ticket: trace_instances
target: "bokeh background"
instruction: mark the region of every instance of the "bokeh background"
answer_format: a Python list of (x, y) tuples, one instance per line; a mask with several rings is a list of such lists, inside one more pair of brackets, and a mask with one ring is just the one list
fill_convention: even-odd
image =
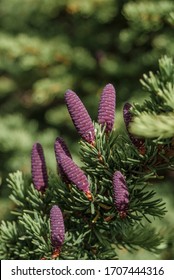
[[(148, 95), (143, 91), (139, 81), (143, 74), (151, 70), (156, 72), (158, 65), (158, 60), (161, 56), (166, 54), (174, 57), (174, 4), (172, 0), (141, 0), (137, 1), (119, 0), (0, 0), (0, 219), (6, 219), (9, 215), (11, 204), (8, 198), (9, 193), (7, 187), (6, 180), (7, 174), (21, 169), (26, 176), (30, 176), (30, 158), (31, 148), (34, 142), (38, 141), (43, 145), (48, 168), (56, 172), (56, 165), (54, 153), (54, 141), (57, 136), (63, 137), (67, 143), (75, 160), (79, 162), (78, 143), (79, 138), (72, 124), (64, 102), (64, 93), (69, 88), (77, 92), (94, 121), (97, 117), (98, 103), (102, 89), (107, 83), (111, 83), (115, 86), (117, 93), (117, 105), (115, 129), (123, 133), (122, 106), (125, 101), (142, 102)], [(165, 246), (163, 253), (157, 256), (141, 250), (132, 255), (125, 251), (120, 251), (120, 258), (143, 259), (165, 259), (174, 258), (173, 240), (174, 224), (174, 180), (173, 173), (166, 172), (163, 182), (156, 182), (155, 187), (159, 196), (163, 197), (167, 204), (168, 212), (165, 219), (161, 222), (153, 221), (156, 227), (160, 226), (164, 230), (171, 228), (171, 233), (168, 237), (168, 246)]]

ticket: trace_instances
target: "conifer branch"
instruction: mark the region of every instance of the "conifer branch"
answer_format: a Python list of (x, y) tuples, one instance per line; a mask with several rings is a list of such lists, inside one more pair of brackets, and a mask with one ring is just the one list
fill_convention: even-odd
[(159, 71), (155, 74), (149, 71), (149, 75), (144, 74), (141, 82), (145, 90), (150, 93), (150, 100), (143, 102), (145, 103), (141, 106), (135, 104), (133, 112), (135, 117), (129, 128), (131, 133), (148, 138), (169, 138), (174, 136), (174, 127), (173, 123), (174, 119), (174, 63), (172, 58), (165, 56), (159, 60)]
[[(165, 57), (160, 61), (159, 71), (155, 76), (152, 72), (149, 77), (144, 76), (143, 86), (150, 92), (151, 100), (147, 101), (141, 106), (137, 105), (129, 106), (123, 114), (127, 131), (127, 135), (121, 135), (113, 129), (114, 113), (105, 115), (106, 104), (110, 103), (110, 95), (106, 94), (101, 101), (99, 123), (92, 122), (83, 104), (74, 92), (70, 91), (66, 94), (66, 100), (70, 114), (77, 130), (81, 137), (80, 146), (80, 156), (83, 164), (80, 168), (73, 160), (63, 139), (58, 137), (54, 145), (59, 175), (47, 173), (43, 149), (34, 149), (39, 145), (34, 145), (31, 161), (32, 165), (32, 176), (30, 184), (25, 180), (20, 171), (9, 175), (7, 181), (12, 193), (10, 197), (15, 205), (13, 210), (14, 222), (2, 222), (0, 236), (0, 253), (2, 258), (17, 259), (118, 259), (118, 248), (124, 247), (129, 250), (134, 250), (140, 247), (155, 253), (159, 251), (159, 246), (164, 240), (153, 227), (154, 218), (163, 218), (166, 212), (166, 206), (162, 199), (157, 197), (156, 192), (153, 188), (153, 179), (159, 179), (158, 171), (172, 167), (174, 163), (173, 142), (171, 129), (174, 130), (172, 122), (173, 118), (173, 101), (170, 90), (174, 87), (169, 85), (173, 79), (172, 59)], [(143, 136), (143, 140), (134, 142), (133, 139), (137, 122), (141, 123), (137, 129), (137, 134)], [(112, 99), (115, 103), (114, 88), (109, 83), (109, 89), (112, 89)], [(141, 135), (142, 126), (146, 130), (145, 135)], [(158, 133), (152, 134), (156, 124)], [(84, 115), (86, 121), (85, 128), (82, 121)], [(76, 103), (81, 105), (81, 111), (76, 107)], [(147, 116), (142, 123), (142, 117)]]

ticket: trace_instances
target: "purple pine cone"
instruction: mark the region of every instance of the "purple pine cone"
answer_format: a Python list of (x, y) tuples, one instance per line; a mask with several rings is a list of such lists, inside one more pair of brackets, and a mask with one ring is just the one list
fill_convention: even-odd
[(70, 158), (72, 158), (67, 146), (63, 139), (59, 137), (57, 137), (54, 145), (55, 152), (57, 164), (58, 169), (63, 181), (66, 183), (69, 183), (69, 181), (60, 164), (60, 162), (59, 157), (61, 153), (67, 154), (66, 155)]
[(95, 140), (95, 133), (94, 126), (90, 117), (86, 109), (81, 101), (75, 92), (68, 90), (65, 95), (65, 99), (67, 107), (73, 122), (78, 132), (84, 140), (92, 144), (94, 144)]
[(128, 208), (129, 202), (129, 194), (126, 182), (124, 177), (120, 171), (116, 171), (113, 176), (113, 193), (114, 205), (115, 205), (117, 210), (119, 213), (121, 218), (123, 218), (126, 216)]
[(89, 187), (89, 183), (85, 174), (73, 161), (71, 158), (66, 155), (62, 153), (61, 153), (59, 157), (59, 161), (62, 169), (63, 171), (66, 175), (70, 182), (76, 185), (78, 189), (82, 191), (86, 194), (89, 199), (91, 199), (91, 193)]
[(53, 205), (50, 211), (50, 220), (51, 238), (51, 243), (54, 249), (54, 252), (57, 251), (59, 252), (62, 245), (64, 241), (65, 237), (65, 230), (63, 217), (62, 213), (60, 209), (57, 205)]
[(115, 116), (116, 96), (116, 94), (114, 86), (111, 84), (107, 84), (104, 88), (102, 93), (99, 105), (98, 116), (98, 123), (104, 126), (105, 124), (106, 126), (106, 132), (111, 132), (113, 128), (114, 124)]
[(35, 143), (32, 148), (31, 159), (31, 170), (33, 183), (35, 187), (38, 191), (44, 192), (48, 184), (48, 178), (46, 165), (44, 155), (43, 149), (40, 143)]
[(123, 116), (127, 131), (132, 142), (137, 149), (139, 149), (144, 143), (144, 139), (140, 138), (137, 138), (132, 135), (129, 131), (128, 129), (129, 125), (132, 120), (132, 115), (130, 111), (130, 110), (132, 107), (133, 106), (129, 103), (125, 103), (123, 109)]

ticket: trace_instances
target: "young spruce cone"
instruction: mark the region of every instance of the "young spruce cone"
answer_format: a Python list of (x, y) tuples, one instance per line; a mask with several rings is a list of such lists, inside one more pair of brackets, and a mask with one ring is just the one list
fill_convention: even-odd
[(118, 211), (121, 218), (125, 218), (126, 217), (129, 203), (129, 194), (126, 182), (124, 177), (120, 171), (116, 171), (113, 176), (113, 194), (114, 204), (117, 210)]
[(123, 116), (127, 131), (130, 138), (130, 139), (134, 145), (139, 151), (139, 152), (143, 153), (144, 149), (143, 150), (144, 144), (144, 139), (140, 138), (137, 138), (130, 133), (128, 129), (130, 123), (132, 119), (132, 115), (130, 111), (130, 110), (132, 107), (133, 106), (129, 103), (125, 103), (123, 109)]
[(32, 148), (31, 159), (31, 166), (32, 180), (35, 187), (38, 191), (44, 192), (48, 184), (48, 178), (46, 165), (44, 155), (43, 149), (40, 143), (35, 143)]
[(104, 88), (102, 93), (99, 105), (98, 114), (98, 123), (102, 125), (102, 126), (106, 125), (106, 132), (111, 132), (113, 128), (114, 124), (115, 116), (116, 96), (115, 88), (114, 88), (112, 84), (107, 84)]
[(78, 132), (84, 140), (92, 144), (94, 144), (95, 140), (95, 133), (94, 126), (90, 117), (86, 109), (81, 101), (75, 92), (68, 90), (65, 95), (65, 99), (67, 107), (73, 122)]
[(60, 162), (59, 157), (60, 153), (64, 153), (65, 154), (70, 158), (72, 158), (67, 146), (62, 138), (58, 137), (57, 136), (54, 146), (55, 153), (57, 164), (58, 169), (63, 181), (67, 183), (69, 183), (69, 181), (60, 164)]
[(91, 200), (91, 193), (89, 187), (89, 183), (85, 174), (73, 161), (71, 158), (66, 155), (62, 153), (59, 156), (59, 161), (62, 169), (64, 173), (67, 177), (69, 181), (77, 186), (77, 188), (85, 193), (89, 200)]
[(63, 217), (62, 213), (60, 209), (57, 205), (53, 205), (50, 211), (50, 220), (51, 238), (51, 243), (53, 247), (54, 251), (53, 252), (52, 258), (55, 258), (59, 256), (60, 250), (64, 241), (65, 237), (65, 230)]

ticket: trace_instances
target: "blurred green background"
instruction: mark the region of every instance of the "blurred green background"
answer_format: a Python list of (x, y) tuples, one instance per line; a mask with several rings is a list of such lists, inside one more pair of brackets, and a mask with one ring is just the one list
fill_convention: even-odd
[[(158, 59), (165, 54), (174, 56), (174, 5), (172, 0), (155, 0), (151, 1), (145, 0), (135, 1), (121, 0), (0, 0), (0, 150), (0, 219), (8, 217), (10, 205), (6, 183), (7, 174), (20, 168), (26, 176), (30, 174), (30, 154), (33, 143), (37, 141), (43, 145), (47, 164), (50, 169), (56, 172), (56, 168), (54, 152), (54, 141), (57, 136), (64, 137), (74, 158), (78, 161), (78, 143), (79, 138), (72, 124), (64, 102), (64, 93), (69, 88), (77, 92), (93, 119), (97, 119), (98, 102), (103, 87), (108, 83), (113, 83), (117, 92), (117, 107), (115, 129), (122, 131), (122, 106), (125, 101), (134, 101), (141, 102), (147, 96), (142, 90), (139, 79), (150, 70), (156, 71), (158, 64)], [(169, 211), (164, 221), (156, 223), (156, 226), (173, 227), (174, 207), (173, 203), (174, 199), (173, 173), (165, 173), (166, 180), (154, 186), (166, 202)], [(159, 258), (142, 250), (133, 256), (124, 251), (120, 253), (120, 258)], [(160, 258), (174, 258), (173, 237), (169, 237), (169, 245)]]

